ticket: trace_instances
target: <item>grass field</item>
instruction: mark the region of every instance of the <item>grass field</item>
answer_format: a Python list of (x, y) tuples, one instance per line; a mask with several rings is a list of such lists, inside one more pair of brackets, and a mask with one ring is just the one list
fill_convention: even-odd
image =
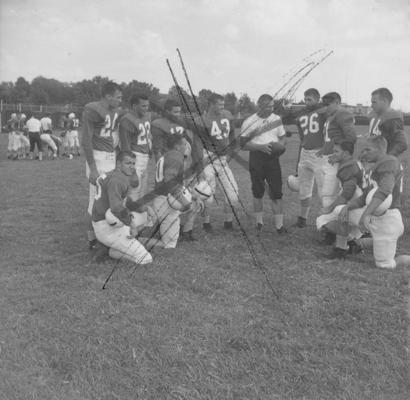
[[(153, 265), (138, 267), (132, 275), (132, 264), (123, 261), (105, 291), (100, 289), (113, 263), (93, 264), (87, 248), (86, 228), (87, 183), (84, 174), (84, 160), (7, 161), (5, 155), (7, 135), (0, 135), (0, 214), (1, 218), (0, 301), (0, 400), (37, 400), (219, 399), (223, 400), (322, 399), (404, 400), (410, 398), (409, 362), (409, 272), (404, 270), (387, 271), (374, 269), (370, 253), (345, 261), (324, 261), (323, 256), (331, 249), (319, 245), (311, 217), (305, 229), (290, 228), (288, 237), (276, 236), (267, 206), (265, 230), (259, 239), (256, 235), (253, 221), (240, 209), (240, 219), (272, 281), (279, 298), (272, 295), (261, 272), (254, 266), (240, 231), (225, 233), (222, 228), (222, 208), (213, 209), (214, 236), (205, 236), (198, 223), (195, 232), (200, 240), (193, 244), (182, 243), (175, 249), (155, 253)], [(410, 254), (410, 161), (407, 152), (405, 185), (407, 200), (403, 212), (407, 233), (400, 239), (399, 252)], [(251, 211), (251, 197), (248, 173), (233, 162), (233, 167), (247, 211)], [(297, 196), (284, 187), (285, 225), (294, 224), (298, 211)], [(282, 159), (284, 177), (294, 171), (298, 142), (294, 137)]]

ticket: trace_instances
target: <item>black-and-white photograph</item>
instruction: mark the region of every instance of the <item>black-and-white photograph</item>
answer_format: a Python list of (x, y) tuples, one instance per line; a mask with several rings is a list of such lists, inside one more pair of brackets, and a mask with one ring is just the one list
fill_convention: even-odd
[(410, 317), (410, 2), (406, 0), (87, 0), (0, 0), (0, 400), (405, 400), (410, 398), (409, 359)]

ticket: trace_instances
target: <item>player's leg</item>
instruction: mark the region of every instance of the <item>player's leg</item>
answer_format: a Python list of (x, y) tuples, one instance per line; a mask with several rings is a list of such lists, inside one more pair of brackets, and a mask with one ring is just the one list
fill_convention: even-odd
[(147, 190), (148, 184), (148, 173), (147, 169), (149, 160), (148, 154), (144, 154), (139, 152), (132, 152), (136, 155), (135, 164), (135, 168), (139, 181), (139, 185), (135, 192), (136, 198), (140, 198), (147, 194), (148, 188)]
[(322, 198), (322, 205), (324, 209), (330, 206), (336, 198), (340, 189), (340, 185), (339, 181), (337, 177), (338, 164), (331, 164), (327, 161), (325, 161), (322, 167), (323, 175)]
[(396, 255), (397, 241), (404, 231), (404, 227), (400, 211), (397, 209), (390, 209), (383, 215), (379, 217), (372, 216), (369, 227), (373, 238), (373, 253), (376, 267), (388, 269), (394, 269), (396, 266), (395, 253)]
[(280, 165), (279, 158), (273, 158), (267, 163), (265, 171), (265, 176), (269, 189), (269, 196), (271, 200), (271, 206), (273, 214), (275, 227), (279, 234), (286, 233), (286, 231), (283, 225), (283, 212), (282, 195), (283, 197), (282, 188), (282, 178), (281, 169)]
[(80, 146), (79, 142), (78, 131), (73, 131), (74, 150), (75, 150), (77, 155), (80, 156)]
[(35, 138), (35, 134), (33, 132), (29, 132), (30, 151), (30, 159), (33, 160), (34, 158), (34, 153), (36, 142)]
[(224, 229), (232, 229), (233, 215), (233, 207), (236, 207), (239, 201), (238, 192), (238, 186), (235, 178), (227, 162), (226, 161), (226, 157), (222, 157), (218, 160), (217, 160), (215, 165), (217, 169), (218, 177), (219, 177), (218, 182), (219, 186), (223, 186), (222, 190), (224, 194)]
[(197, 201), (193, 200), (190, 209), (186, 212), (180, 214), (181, 234), (181, 240), (194, 241), (198, 240), (193, 236), (193, 229), (196, 218), (201, 209)]
[(302, 228), (306, 226), (306, 222), (310, 209), (311, 205), (311, 201), (314, 183), (314, 172), (312, 158), (312, 150), (308, 150), (302, 149), (301, 153), (300, 160), (298, 167), (299, 187), (300, 212), (298, 217), (297, 226)]
[(24, 155), (23, 153), (23, 158), (27, 158), (29, 157), (30, 149), (30, 143), (29, 139), (26, 135), (26, 134), (22, 132), (20, 135), (21, 143), (23, 149)]
[[(216, 186), (216, 182), (215, 171), (213, 166), (214, 165), (210, 163), (206, 165), (206, 166), (203, 170), (203, 174), (205, 179), (210, 187), (212, 191), (212, 195), (215, 196)], [(203, 213), (202, 212), (203, 218), (203, 229), (208, 232), (212, 232), (212, 227), (210, 222), (210, 218), (209, 205), (205, 205), (205, 207)]]
[(40, 138), (44, 144), (45, 143), (52, 151), (52, 155), (54, 159), (55, 158), (57, 157), (57, 147), (53, 140), (51, 138), (50, 134), (46, 133), (40, 135)]
[(251, 182), (251, 189), (253, 196), (253, 209), (256, 220), (256, 226), (257, 230), (261, 230), (263, 227), (263, 198), (265, 191), (265, 176), (264, 167), (262, 163), (256, 157), (252, 157), (251, 152), (249, 159), (249, 170)]
[(16, 132), (12, 132), (11, 154), (11, 159), (13, 160), (17, 160), (19, 152), (20, 144), (19, 138)]

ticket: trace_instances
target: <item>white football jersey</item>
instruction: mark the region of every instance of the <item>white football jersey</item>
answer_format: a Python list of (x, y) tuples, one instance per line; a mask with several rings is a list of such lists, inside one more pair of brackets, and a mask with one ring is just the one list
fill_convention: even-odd
[(262, 118), (255, 113), (246, 119), (243, 123), (241, 128), (241, 132), (240, 136), (245, 137), (252, 136), (256, 133), (254, 137), (250, 141), (251, 143), (258, 144), (268, 144), (274, 142), (278, 142), (280, 138), (284, 136), (286, 133), (280, 118), (279, 116), (273, 113), (266, 118)]

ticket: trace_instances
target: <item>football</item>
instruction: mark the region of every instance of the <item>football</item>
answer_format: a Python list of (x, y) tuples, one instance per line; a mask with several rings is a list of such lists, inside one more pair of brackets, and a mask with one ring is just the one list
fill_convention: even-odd
[(131, 227), (136, 228), (140, 228), (144, 226), (148, 223), (148, 214), (147, 212), (139, 213), (135, 212), (131, 212)]
[[(381, 216), (383, 214), (389, 209), (392, 203), (392, 196), (390, 193), (385, 199), (373, 213), (373, 215), (377, 216)], [(366, 197), (366, 205), (369, 205), (374, 195), (378, 188), (374, 186), (374, 188), (370, 190)]]
[(287, 185), (292, 192), (299, 192), (299, 189), (300, 185), (298, 176), (294, 175), (290, 175), (287, 179)]
[(281, 155), (286, 151), (286, 148), (282, 143), (278, 142), (273, 142), (270, 144), (271, 150), (271, 154), (280, 156)]
[(201, 180), (194, 186), (193, 190), (194, 194), (204, 201), (206, 201), (212, 198), (213, 193), (211, 188), (207, 181), (203, 180)]

